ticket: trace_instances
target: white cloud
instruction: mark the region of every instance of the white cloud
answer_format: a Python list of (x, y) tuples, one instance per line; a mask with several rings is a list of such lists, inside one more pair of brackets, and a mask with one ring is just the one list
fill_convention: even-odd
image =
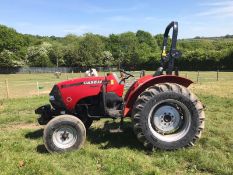
[(205, 11), (200, 12), (195, 15), (200, 16), (204, 16), (221, 17), (233, 17), (233, 1), (216, 1), (209, 3), (204, 3), (199, 5), (206, 7), (204, 10)]
[(201, 3), (198, 5), (205, 6), (225, 6), (229, 4), (230, 5), (231, 5), (233, 1), (221, 1), (223, 0), (219, 1), (221, 0), (212, 2), (205, 3)]

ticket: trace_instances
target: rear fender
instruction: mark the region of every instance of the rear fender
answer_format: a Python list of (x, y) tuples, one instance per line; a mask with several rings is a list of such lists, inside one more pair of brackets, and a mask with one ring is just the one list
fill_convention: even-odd
[(190, 80), (182, 77), (180, 77), (173, 75), (160, 75), (162, 76), (157, 76), (155, 77), (151, 76), (147, 76), (143, 79), (140, 79), (132, 85), (126, 94), (125, 101), (124, 117), (129, 116), (130, 116), (133, 106), (139, 95), (147, 88), (156, 84), (163, 83), (174, 83), (187, 87), (194, 82)]

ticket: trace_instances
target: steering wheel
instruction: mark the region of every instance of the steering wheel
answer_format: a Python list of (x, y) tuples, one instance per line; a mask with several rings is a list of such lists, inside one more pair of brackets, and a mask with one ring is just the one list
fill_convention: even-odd
[(119, 83), (120, 85), (121, 83), (121, 82), (131, 77), (133, 77), (135, 76), (131, 74), (126, 72), (126, 71), (120, 69), (119, 71), (122, 73), (123, 73), (128, 76), (122, 78)]

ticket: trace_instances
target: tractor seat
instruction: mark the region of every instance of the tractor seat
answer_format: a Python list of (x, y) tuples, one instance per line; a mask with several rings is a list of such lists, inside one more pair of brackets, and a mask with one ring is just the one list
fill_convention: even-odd
[(109, 92), (105, 94), (106, 102), (108, 108), (112, 108), (116, 107), (118, 108), (122, 105), (123, 101), (123, 98), (118, 96), (118, 95), (113, 92)]

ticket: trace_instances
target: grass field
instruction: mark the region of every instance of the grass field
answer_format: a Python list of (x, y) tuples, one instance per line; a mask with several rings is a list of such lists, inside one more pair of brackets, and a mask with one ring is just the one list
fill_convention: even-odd
[[(183, 149), (176, 151), (162, 151), (148, 152), (137, 140), (132, 131), (130, 120), (125, 120), (124, 133), (111, 133), (108, 129), (117, 127), (116, 123), (111, 120), (106, 120), (95, 122), (92, 127), (88, 130), (87, 137), (84, 148), (78, 151), (62, 154), (48, 154), (44, 146), (42, 139), (43, 128), (36, 124), (36, 116), (33, 109), (48, 102), (47, 96), (34, 96), (29, 98), (3, 99), (0, 100), (0, 164), (1, 174), (100, 174), (145, 174), (149, 175), (162, 174), (233, 174), (233, 122), (232, 118), (233, 110), (233, 80), (229, 80), (209, 81), (205, 79), (199, 83), (195, 84), (190, 87), (197, 95), (206, 106), (206, 126), (202, 137), (194, 147)], [(8, 75), (8, 81), (26, 81), (31, 80), (31, 82), (37, 81), (42, 82), (49, 81), (54, 78), (48, 74), (42, 74), (40, 75)], [(195, 80), (196, 76), (196, 72), (188, 72), (188, 77)], [(0, 81), (4, 82), (6, 75), (0, 75)], [(232, 73), (224, 73), (224, 76), (232, 76)], [(210, 72), (205, 77), (213, 77)], [(63, 75), (63, 79), (67, 79), (66, 75)], [(187, 73), (181, 72), (185, 75)], [(15, 91), (19, 89), (15, 88)]]
[[(0, 74), (0, 99), (8, 98), (20, 98), (29, 97), (48, 94), (55, 83), (61, 81), (78, 77), (83, 77), (85, 73), (62, 73), (60, 78), (56, 78), (53, 73), (48, 73), (46, 74), (11, 74), (7, 75), (3, 74)], [(198, 81), (197, 86), (201, 85), (203, 89), (208, 89), (204, 86), (209, 85), (213, 86), (217, 80), (217, 72), (199, 72), (199, 76), (197, 78), (198, 72), (185, 72), (180, 72), (180, 76), (186, 77), (196, 82)], [(233, 72), (219, 72), (218, 76), (218, 80), (226, 85), (228, 81), (233, 81)], [(135, 79), (139, 78), (141, 72), (132, 72), (135, 76), (135, 78), (131, 78), (128, 82), (127, 85), (131, 84)], [(155, 72), (147, 71), (146, 74), (152, 74)], [(101, 72), (100, 75), (104, 75), (106, 73)], [(8, 95), (6, 94), (8, 90)]]

